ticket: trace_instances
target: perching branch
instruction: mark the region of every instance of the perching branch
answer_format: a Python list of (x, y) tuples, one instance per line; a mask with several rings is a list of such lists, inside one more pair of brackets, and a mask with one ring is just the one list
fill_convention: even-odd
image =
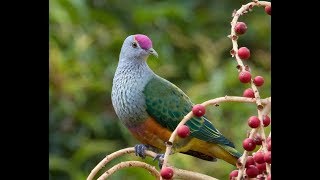
[[(94, 177), (99, 171), (101, 169), (108, 163), (112, 160), (118, 157), (126, 154), (135, 153), (135, 151), (134, 147), (132, 147), (128, 148), (122, 149), (111, 154), (106, 156), (91, 172), (87, 178), (87, 180), (92, 180)], [(154, 158), (157, 154), (156, 153), (152, 151), (146, 150), (145, 153), (147, 155)]]
[(101, 175), (97, 180), (104, 180), (118, 170), (119, 170), (123, 168), (130, 167), (139, 167), (143, 168), (147, 170), (154, 176), (158, 179), (160, 179), (160, 175), (158, 171), (157, 171), (155, 167), (143, 162), (139, 161), (124, 161), (126, 162), (122, 162), (114, 166)]
[[(102, 180), (107, 178), (115, 172), (123, 168), (130, 167), (139, 167), (143, 168), (147, 170), (158, 179), (160, 178), (159, 172), (155, 167), (140, 161), (126, 161), (118, 164), (114, 166), (101, 175), (98, 179), (98, 180)], [(134, 147), (130, 147), (128, 148), (122, 149), (111, 154), (106, 156), (91, 172), (87, 178), (87, 180), (93, 180), (97, 173), (104, 167), (112, 160), (118, 157), (122, 156), (126, 154), (131, 154), (135, 153), (135, 151)], [(217, 179), (200, 173), (195, 172), (172, 167), (174, 171), (174, 178), (185, 179), (206, 180), (215, 180)], [(145, 153), (148, 157), (149, 156), (153, 158), (158, 154), (154, 152), (146, 149)]]

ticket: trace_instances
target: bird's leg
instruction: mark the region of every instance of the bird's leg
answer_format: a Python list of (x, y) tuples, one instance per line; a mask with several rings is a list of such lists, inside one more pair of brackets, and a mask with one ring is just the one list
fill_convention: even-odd
[(153, 161), (158, 160), (158, 165), (161, 170), (162, 168), (164, 156), (164, 154), (157, 154), (156, 157), (154, 157)]
[(149, 148), (149, 145), (141, 144), (137, 144), (134, 146), (135, 150), (135, 155), (140, 157), (144, 159), (146, 157), (145, 152), (145, 150)]
[[(145, 152), (145, 150), (149, 150), (153, 151), (157, 153), (158, 152), (158, 149), (152, 146), (145, 144), (137, 144), (134, 146), (135, 150), (135, 155), (140, 157), (144, 159), (146, 157)], [(164, 154), (161, 154), (159, 153), (155, 156), (157, 157), (154, 157), (153, 161), (157, 160), (158, 161), (158, 165), (161, 170), (163, 162)]]

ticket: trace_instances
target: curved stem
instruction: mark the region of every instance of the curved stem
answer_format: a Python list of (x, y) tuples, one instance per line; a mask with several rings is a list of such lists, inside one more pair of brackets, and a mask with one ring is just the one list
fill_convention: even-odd
[[(238, 42), (237, 44), (238, 37), (235, 32), (235, 27), (240, 16), (248, 12), (249, 11), (251, 11), (254, 6), (271, 6), (271, 2), (254, 0), (253, 1), (244, 5), (238, 10), (234, 13), (233, 18), (231, 22), (231, 35), (227, 36), (231, 39), (233, 48), (232, 49), (232, 55), (235, 56), (238, 66), (238, 71), (243, 71), (241, 70), (246, 69), (249, 67), (244, 66), (243, 62), (242, 61), (238, 55)], [(260, 127), (256, 129), (252, 129), (250, 133), (249, 138), (252, 138), (255, 133), (260, 133), (263, 140), (264, 139), (265, 140), (265, 135), (263, 127), (262, 119), (264, 114), (262, 111), (266, 108), (264, 108), (260, 99), (260, 95), (259, 92), (252, 79), (251, 78), (250, 84), (251, 82), (251, 87), (254, 92), (255, 97), (258, 111), (258, 118), (260, 119), (261, 123)], [(239, 180), (243, 177), (244, 171), (244, 165), (246, 161), (247, 155), (248, 157), (248, 152), (245, 150), (240, 160), (241, 165), (239, 169), (237, 179)], [(263, 141), (262, 143), (262, 147), (264, 151), (267, 149), (265, 141)], [(267, 172), (270, 173), (270, 166), (271, 165), (267, 164)], [(271, 97), (270, 100), (271, 102)]]
[(156, 169), (155, 167), (143, 162), (139, 161), (124, 161), (126, 162), (122, 162), (114, 166), (101, 175), (97, 180), (104, 180), (118, 170), (128, 167), (139, 167), (143, 168), (147, 170), (154, 176), (158, 179), (160, 179), (160, 174)]
[(237, 22), (239, 17), (245, 12), (247, 12), (247, 11), (255, 6), (270, 6), (271, 4), (271, 2), (263, 1), (254, 1), (249, 3), (248, 3), (244, 5), (235, 13), (233, 18), (231, 22), (231, 34), (229, 37), (231, 38), (233, 47), (233, 50), (235, 54), (235, 57), (237, 61), (238, 65), (240, 65), (241, 68), (245, 68), (242, 61), (238, 55), (238, 46), (237, 41), (238, 37), (235, 32), (235, 26)]

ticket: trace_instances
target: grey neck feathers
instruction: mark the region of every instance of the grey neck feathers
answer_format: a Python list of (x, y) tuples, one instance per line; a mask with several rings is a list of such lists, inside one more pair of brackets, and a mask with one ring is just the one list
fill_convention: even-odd
[(143, 59), (130, 59), (130, 61), (120, 58), (118, 66), (113, 80), (112, 95), (112, 101), (115, 111), (119, 118), (127, 127), (131, 127), (137, 125), (148, 117), (146, 110), (145, 99), (143, 92), (144, 88), (151, 78), (155, 75)]

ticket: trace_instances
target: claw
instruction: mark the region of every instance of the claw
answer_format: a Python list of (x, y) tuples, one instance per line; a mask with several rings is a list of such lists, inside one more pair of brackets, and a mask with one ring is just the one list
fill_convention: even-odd
[(154, 157), (153, 161), (158, 160), (158, 165), (161, 170), (162, 168), (164, 156), (164, 154), (157, 154), (155, 158)]
[[(156, 157), (154, 157), (153, 161), (157, 160), (160, 161), (161, 160), (162, 161), (164, 157), (164, 154), (157, 154)], [(161, 158), (161, 159), (160, 160), (160, 158)]]
[(140, 157), (144, 159), (146, 157), (145, 152), (146, 149), (148, 148), (147, 145), (142, 144), (138, 144), (134, 146), (135, 150), (135, 155)]

